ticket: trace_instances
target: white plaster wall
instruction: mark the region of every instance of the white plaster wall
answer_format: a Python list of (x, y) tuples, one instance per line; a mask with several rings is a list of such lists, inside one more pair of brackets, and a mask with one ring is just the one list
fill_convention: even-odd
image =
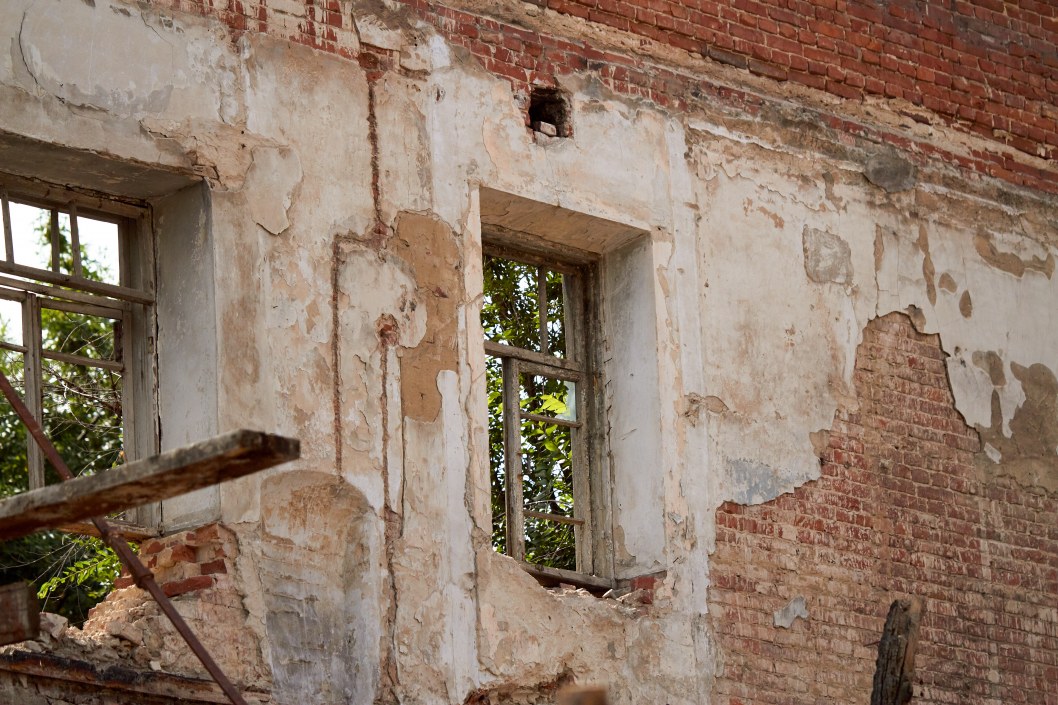
[[(183, 344), (162, 321), (159, 362), (163, 414), (177, 415), (186, 438), (238, 427), (257, 427), (301, 438), (302, 460), (170, 505), (171, 520), (219, 514), (239, 535), (238, 579), (244, 592), (245, 623), (222, 627), (260, 638), (261, 659), (272, 670), (275, 703), (462, 702), (475, 688), (494, 688), (523, 700), (564, 674), (612, 685), (615, 702), (705, 703), (716, 664), (705, 607), (714, 509), (721, 501), (764, 502), (818, 476), (814, 433), (829, 428), (836, 407), (849, 399), (855, 350), (864, 325), (874, 316), (915, 305), (926, 330), (941, 333), (958, 406), (970, 423), (989, 424), (993, 383), (971, 362), (974, 351), (997, 351), (1009, 381), (999, 391), (1006, 423), (1024, 398), (1010, 365), (1058, 367), (1054, 275), (1031, 270), (1017, 277), (988, 263), (975, 250), (974, 236), (984, 226), (1003, 250), (1027, 259), (1055, 256), (1054, 203), (1038, 203), (1051, 218), (925, 180), (913, 191), (889, 195), (865, 181), (859, 161), (798, 152), (767, 126), (733, 128), (717, 115), (671, 116), (648, 104), (615, 97), (590, 80), (569, 79), (576, 137), (540, 144), (526, 129), (511, 90), (421, 27), (416, 37), (365, 17), (361, 24), (424, 73), (386, 73), (371, 86), (360, 65), (260, 35), (233, 38), (208, 19), (158, 13), (132, 3), (12, 0), (1, 5), (0, 130), (194, 175), (207, 181), (212, 254), (186, 281), (163, 281), (160, 296), (181, 285), (207, 289), (216, 325)], [(630, 253), (611, 254), (609, 325), (635, 333), (610, 343), (636, 381), (609, 378), (611, 448), (628, 464), (615, 468), (614, 525), (622, 574), (665, 569), (667, 574), (650, 609), (576, 594), (550, 593), (489, 546), (488, 479), (481, 339), (479, 185), (647, 231)], [(449, 227), (462, 253), (456, 365), (435, 375), (441, 410), (435, 420), (407, 420), (401, 408), (402, 355), (424, 343), (429, 321), (411, 267), (385, 243), (399, 213), (428, 213)], [(832, 235), (848, 245), (847, 278), (820, 282), (805, 274), (806, 228)], [(194, 430), (190, 411), (214, 383), (216, 417)], [(183, 378), (181, 354), (204, 358), (192, 383)], [(955, 294), (931, 286), (944, 272), (957, 283)], [(964, 289), (974, 298), (970, 318), (958, 310)], [(926, 243), (934, 274), (923, 273)], [(167, 240), (159, 257), (181, 246)]]

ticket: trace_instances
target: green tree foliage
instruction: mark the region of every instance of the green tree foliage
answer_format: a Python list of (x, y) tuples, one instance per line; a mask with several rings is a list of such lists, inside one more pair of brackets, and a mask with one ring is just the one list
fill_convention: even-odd
[[(93, 474), (121, 462), (122, 444), (121, 373), (106, 369), (45, 359), (42, 365), (45, 432), (75, 474)], [(0, 543), (0, 584), (24, 579), (35, 584), (44, 609), (64, 615), (76, 624), (82, 624), (89, 610), (110, 591), (121, 567), (114, 553), (98, 539), (45, 530), (17, 540)], [(115, 342), (121, 331), (107, 318), (41, 308), (42, 343), (45, 349), (97, 359), (116, 360)], [(6, 400), (0, 399), (0, 497), (28, 490), (26, 430)], [(4, 350), (0, 357), (0, 368), (20, 392), (25, 390), (22, 354)], [(104, 279), (106, 264), (82, 258), (86, 278)], [(72, 270), (72, 255), (68, 237), (63, 237), (59, 260), (65, 272)], [(49, 241), (43, 220), (36, 230), (43, 246)], [(50, 465), (46, 467), (46, 482), (56, 482), (60, 479)], [(3, 326), (19, 326), (21, 321), (4, 321)]]
[[(538, 291), (540, 271), (536, 266), (491, 256), (484, 259), (484, 296), (482, 321), (486, 339), (534, 351), (540, 351), (539, 304)], [(522, 480), (525, 508), (532, 511), (572, 517), (573, 508), (572, 443), (569, 428), (557, 424), (523, 420), (521, 429), (522, 447)], [(489, 440), (492, 491), (493, 543), (497, 551), (506, 552), (506, 531), (505, 474), (502, 361), (489, 356), (486, 364)], [(545, 519), (527, 517), (524, 530), (527, 561), (552, 567), (576, 569), (575, 537), (572, 526)], [(564, 416), (572, 401), (567, 384), (561, 380), (523, 373), (520, 380), (520, 405), (523, 410), (546, 416)], [(565, 346), (562, 273), (544, 270), (547, 293), (548, 347), (552, 354), (564, 354)]]

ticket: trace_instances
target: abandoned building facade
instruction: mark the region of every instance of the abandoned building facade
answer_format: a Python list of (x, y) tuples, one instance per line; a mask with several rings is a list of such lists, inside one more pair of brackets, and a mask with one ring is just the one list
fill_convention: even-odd
[[(139, 546), (143, 558), (229, 676), (253, 703), (549, 703), (564, 683), (605, 684), (615, 704), (868, 703), (884, 624), (894, 599), (921, 603), (912, 692), (917, 703), (1058, 704), (1058, 4), (1041, 0), (194, 0), (6, 0), (0, 4), (0, 177), (5, 215), (29, 204), (85, 232), (92, 217), (120, 230), (121, 279), (65, 294), (26, 281), (69, 287), (83, 271), (40, 275), (7, 244), (0, 299), (120, 320), (124, 450), (135, 459), (244, 427), (301, 439), (300, 460), (137, 510), (136, 522), (159, 533)], [(143, 592), (123, 578), (83, 628), (0, 653), (0, 701), (41, 704), (225, 702)], [(13, 350), (36, 360), (28, 337)]]

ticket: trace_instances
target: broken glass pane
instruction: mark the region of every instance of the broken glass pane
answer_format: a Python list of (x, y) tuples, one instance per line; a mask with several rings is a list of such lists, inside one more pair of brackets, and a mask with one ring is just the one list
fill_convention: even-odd
[(488, 432), (492, 517), (492, 541), (494, 549), (501, 553), (506, 553), (506, 476), (504, 446), (503, 389), (502, 359), (489, 356), (486, 360), (486, 384), (488, 419)]
[(547, 309), (547, 326), (549, 353), (557, 357), (566, 357), (565, 306), (564, 293), (565, 289), (564, 276), (561, 272), (546, 271)]
[(50, 220), (50, 211), (11, 201), (10, 206), (14, 260), (17, 264), (43, 269), (51, 269)]
[[(108, 469), (122, 462), (123, 434), (122, 428), (121, 375), (112, 370), (45, 359), (43, 363), (43, 406), (45, 431), (75, 475), (91, 474)], [(49, 466), (46, 478), (48, 483), (59, 480)]]
[(118, 360), (120, 327), (119, 322), (110, 318), (47, 308), (41, 310), (41, 322), (44, 349), (99, 360), (114, 361)]
[[(526, 514), (525, 536), (526, 542), (526, 560), (551, 567), (576, 570), (576, 546), (574, 526), (540, 515), (548, 515), (574, 519), (573, 429), (567, 425), (523, 417), (520, 427), (521, 435), (523, 500)], [(522, 412), (559, 419), (570, 418), (570, 387), (564, 381), (539, 375), (523, 374), (520, 386), (520, 405)]]
[[(3, 480), (0, 484), (0, 497), (11, 495), (28, 489), (29, 480), (27, 454), (27, 437), (25, 428), (12, 406), (0, 398), (0, 455), (3, 459)], [(24, 376), (24, 354), (15, 351), (0, 349), (0, 367), (20, 396), (25, 397)]]
[(0, 340), (6, 343), (17, 345), (22, 345), (23, 341), (22, 324), (23, 326), (22, 303), (18, 301), (0, 297)]
[(482, 310), (482, 323), (486, 340), (540, 352), (540, 328), (538, 298), (538, 270), (536, 266), (486, 255), (483, 261), (484, 285), (484, 298)]
[(117, 224), (85, 217), (79, 215), (77, 221), (82, 264), (82, 276), (87, 279), (112, 284), (120, 284), (119, 253), (119, 230)]

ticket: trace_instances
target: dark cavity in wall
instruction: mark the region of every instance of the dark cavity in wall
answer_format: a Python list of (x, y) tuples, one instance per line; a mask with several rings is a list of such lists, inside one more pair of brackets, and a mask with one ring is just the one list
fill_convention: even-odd
[(528, 121), (533, 130), (551, 137), (572, 137), (571, 111), (567, 97), (557, 88), (535, 86), (532, 90), (528, 110)]

